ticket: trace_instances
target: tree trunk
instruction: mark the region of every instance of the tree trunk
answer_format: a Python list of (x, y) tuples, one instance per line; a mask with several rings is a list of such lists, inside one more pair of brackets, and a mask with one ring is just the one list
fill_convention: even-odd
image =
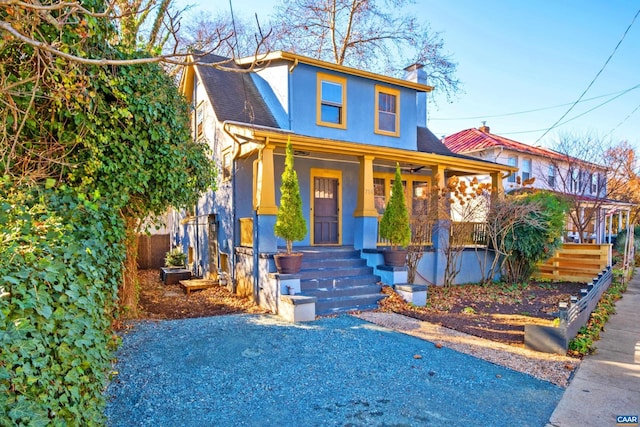
[(126, 257), (123, 268), (123, 274), (121, 286), (119, 290), (120, 311), (125, 317), (134, 318), (138, 316), (138, 285), (137, 270), (138, 238), (137, 234), (138, 226), (138, 219), (125, 215), (126, 233), (125, 241), (126, 249)]

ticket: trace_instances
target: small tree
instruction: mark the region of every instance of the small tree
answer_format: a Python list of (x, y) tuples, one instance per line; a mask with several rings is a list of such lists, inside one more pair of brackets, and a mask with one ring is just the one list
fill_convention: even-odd
[(397, 162), (395, 176), (390, 199), (387, 205), (380, 223), (380, 234), (382, 238), (389, 240), (393, 250), (396, 250), (398, 246), (406, 246), (410, 243), (411, 237), (411, 231), (408, 212), (403, 189), (402, 184), (399, 164)]
[(506, 257), (503, 272), (504, 279), (511, 283), (517, 283), (528, 282), (538, 263), (551, 257), (560, 246), (565, 222), (565, 213), (567, 209), (567, 203), (550, 192), (539, 191), (516, 198), (515, 204), (530, 204), (539, 207), (528, 212), (528, 219), (514, 227), (509, 233), (502, 235), (500, 244), (505, 249)]
[(294, 168), (294, 161), (292, 145), (290, 138), (287, 142), (286, 151), (285, 168), (282, 175), (281, 194), (280, 206), (277, 215), (274, 230), (275, 235), (282, 238), (286, 241), (287, 254), (291, 254), (293, 241), (303, 240), (307, 232), (307, 227), (302, 208), (302, 202), (299, 189), (297, 174)]

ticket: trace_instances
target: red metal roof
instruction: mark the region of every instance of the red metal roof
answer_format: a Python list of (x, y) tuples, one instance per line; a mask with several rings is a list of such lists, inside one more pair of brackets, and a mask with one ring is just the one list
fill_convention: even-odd
[(560, 160), (566, 159), (567, 157), (555, 151), (540, 147), (536, 147), (532, 146), (474, 128), (470, 128), (445, 137), (444, 143), (447, 148), (456, 153), (466, 154), (477, 151), (489, 148), (502, 147), (513, 150), (543, 157), (548, 157)]

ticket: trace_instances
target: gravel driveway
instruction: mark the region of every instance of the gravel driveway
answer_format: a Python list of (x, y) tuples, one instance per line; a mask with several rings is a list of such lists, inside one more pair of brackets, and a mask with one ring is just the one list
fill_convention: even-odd
[(108, 404), (106, 412), (110, 426), (423, 426), (473, 426), (545, 426), (561, 397), (563, 389), (552, 384), (446, 348), (438, 348), (432, 343), (377, 326), (347, 315), (301, 324), (286, 323), (271, 315), (233, 315), (204, 318), (140, 323), (123, 336), (123, 344), (118, 353), (117, 373), (107, 390)]

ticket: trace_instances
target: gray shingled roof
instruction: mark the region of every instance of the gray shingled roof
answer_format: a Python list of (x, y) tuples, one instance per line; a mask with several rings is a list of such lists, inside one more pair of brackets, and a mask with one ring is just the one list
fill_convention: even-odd
[[(241, 73), (221, 70), (211, 66), (197, 65), (197, 71), (205, 88), (216, 115), (219, 121), (233, 121), (277, 128), (279, 127), (274, 117), (254, 83), (249, 73)], [(228, 60), (228, 58), (211, 54), (201, 57), (200, 62), (209, 63), (217, 63)], [(225, 67), (229, 68), (242, 69), (230, 61)]]

